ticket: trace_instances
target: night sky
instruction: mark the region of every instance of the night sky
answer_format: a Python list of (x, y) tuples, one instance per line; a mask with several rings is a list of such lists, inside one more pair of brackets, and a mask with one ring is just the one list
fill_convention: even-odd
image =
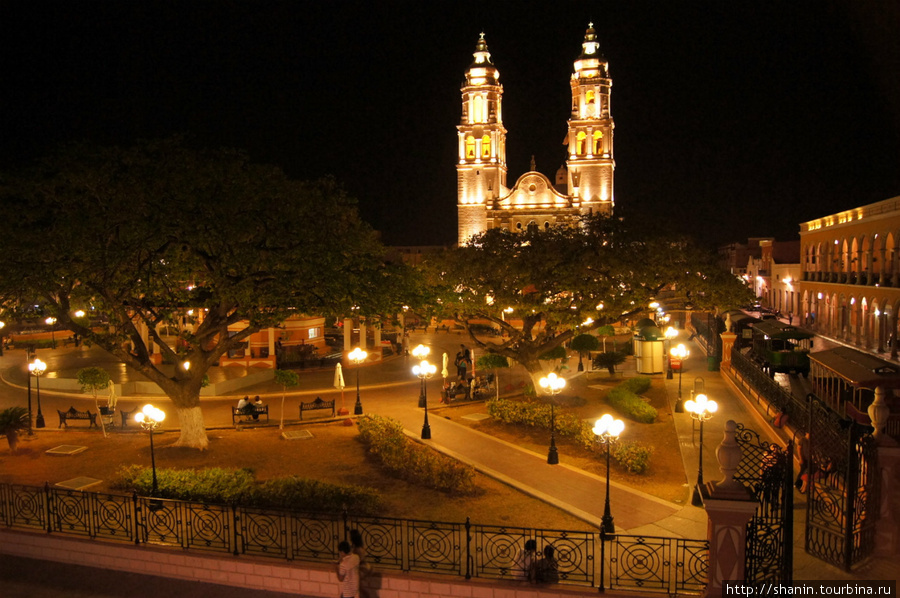
[(201, 145), (245, 148), (255, 161), (273, 163), (298, 179), (334, 175), (360, 203), (361, 213), (392, 244), (435, 244), (456, 242), (456, 127), (460, 118), (460, 86), (482, 30), (503, 83), (510, 186), (526, 171), (534, 154), (538, 170), (551, 177), (566, 158), (563, 142), (570, 105), (569, 78), (589, 21), (593, 21), (613, 78), (612, 113), (615, 122), (616, 210), (627, 217), (659, 220), (713, 244), (744, 240), (750, 235), (795, 239), (799, 222), (900, 194), (900, 4), (889, 0), (843, 0), (755, 2), (628, 1), (458, 2), (227, 1), (205, 2), (3, 0), (1, 4), (0, 168), (9, 168), (44, 154), (60, 141), (79, 140), (125, 144), (138, 139), (182, 133)]

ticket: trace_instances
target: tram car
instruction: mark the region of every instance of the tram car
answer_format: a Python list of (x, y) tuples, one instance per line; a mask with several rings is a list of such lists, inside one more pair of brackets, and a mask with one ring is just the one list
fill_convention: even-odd
[(772, 378), (777, 373), (802, 374), (805, 379), (809, 376), (810, 366), (809, 354), (813, 343), (814, 334), (776, 320), (765, 320), (752, 325), (752, 342), (751, 355)]
[(718, 333), (726, 332), (729, 321), (731, 326), (731, 332), (736, 334), (735, 346), (740, 350), (749, 347), (752, 343), (752, 325), (763, 321), (758, 318), (752, 316), (740, 310), (732, 310), (721, 313), (718, 317)]

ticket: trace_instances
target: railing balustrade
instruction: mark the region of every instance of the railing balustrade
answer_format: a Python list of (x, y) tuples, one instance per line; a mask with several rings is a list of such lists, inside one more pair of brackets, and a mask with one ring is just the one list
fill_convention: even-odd
[(109, 493), (92, 493), (41, 486), (0, 484), (0, 525), (10, 528), (81, 536), (104, 542), (124, 542), (201, 551), (331, 564), (337, 557), (336, 546), (355, 527), (364, 535), (369, 560), (379, 569), (503, 580), (522, 580), (515, 570), (517, 554), (527, 540), (535, 539), (539, 548), (554, 546), (561, 585), (641, 590), (671, 594), (702, 592), (706, 585), (708, 542), (704, 540), (602, 534), (598, 532), (523, 528), (457, 523), (352, 516), (348, 514), (302, 513), (284, 510), (222, 505)]

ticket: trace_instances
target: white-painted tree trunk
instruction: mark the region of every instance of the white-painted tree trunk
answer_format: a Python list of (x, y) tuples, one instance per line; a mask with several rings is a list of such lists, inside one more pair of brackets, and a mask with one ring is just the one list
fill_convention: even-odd
[(171, 446), (194, 448), (201, 450), (207, 450), (209, 442), (206, 432), (202, 412), (199, 406), (188, 408), (176, 407), (181, 431), (178, 441)]

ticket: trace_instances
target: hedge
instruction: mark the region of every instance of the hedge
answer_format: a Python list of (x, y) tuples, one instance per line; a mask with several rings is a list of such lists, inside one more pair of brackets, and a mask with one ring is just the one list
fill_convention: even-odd
[(469, 495), (476, 493), (474, 468), (433, 450), (408, 438), (403, 431), (402, 425), (396, 420), (375, 415), (367, 415), (356, 420), (361, 440), (368, 446), (368, 450), (381, 461), (382, 465), (395, 476), (413, 483), (454, 494)]
[[(346, 508), (355, 514), (368, 515), (377, 515), (383, 507), (383, 501), (378, 491), (372, 488), (352, 485), (334, 484), (292, 476), (271, 479), (263, 482), (256, 481), (252, 472), (247, 469), (206, 468), (197, 470), (157, 469), (158, 490), (155, 496), (159, 498), (186, 500), (215, 504), (238, 504), (242, 506), (265, 508), (281, 508), (304, 511), (339, 512)], [(113, 488), (134, 491), (141, 495), (149, 496), (152, 488), (152, 469), (134, 465), (121, 467), (112, 484)]]
[[(551, 407), (545, 403), (522, 401), (511, 401), (503, 399), (492, 399), (487, 402), (488, 413), (494, 418), (507, 423), (549, 429), (551, 422)], [(578, 443), (588, 449), (592, 448), (596, 440), (591, 424), (571, 414), (561, 413), (557, 411), (555, 422), (556, 432), (563, 436), (571, 438)]]
[(631, 388), (643, 388), (643, 392), (649, 388), (649, 380), (645, 378), (642, 380), (647, 380), (645, 388), (641, 378), (634, 378), (625, 381), (611, 390), (607, 395), (607, 402), (622, 414), (640, 423), (653, 423), (658, 417), (658, 411), (639, 397)]

